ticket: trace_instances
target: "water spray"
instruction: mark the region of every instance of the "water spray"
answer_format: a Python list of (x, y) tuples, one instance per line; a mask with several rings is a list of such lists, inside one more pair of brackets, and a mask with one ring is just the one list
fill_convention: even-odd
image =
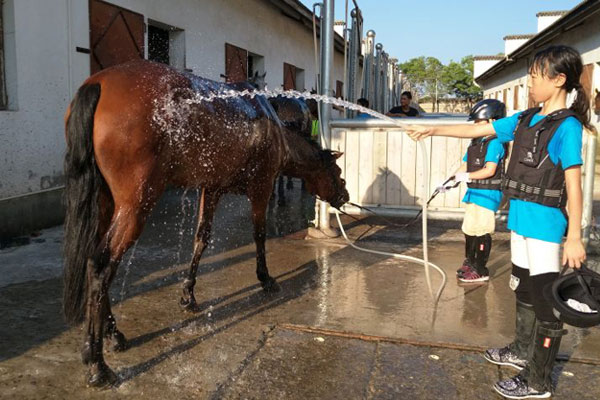
[[(404, 127), (403, 123), (373, 110), (341, 99), (331, 97), (326, 95), (314, 94), (307, 91), (286, 90), (279, 88), (271, 90), (266, 88), (262, 90), (250, 89), (240, 91), (231, 89), (220, 92), (213, 92), (206, 95), (196, 94), (182, 101), (190, 105), (195, 103), (210, 102), (217, 100), (226, 100), (232, 98), (245, 97), (254, 98), (258, 96), (271, 97), (276, 97), (280, 96), (288, 98), (312, 99), (320, 102), (334, 105), (361, 112), (392, 123), (397, 126)], [(429, 261), (427, 241), (428, 237), (427, 223), (429, 202), (423, 202), (422, 213), (423, 217), (422, 226), (422, 235), (423, 255), (422, 259), (397, 253), (377, 251), (359, 247), (348, 238), (339, 217), (339, 212), (335, 210), (337, 220), (343, 236), (349, 245), (357, 250), (401, 259), (423, 265), (429, 292), (436, 305), (447, 282), (447, 276), (443, 270)], [(424, 142), (420, 139), (419, 146), (422, 153), (424, 180), (422, 198), (429, 199), (429, 157)], [(440, 273), (442, 281), (435, 295), (434, 293), (430, 273), (430, 266)]]

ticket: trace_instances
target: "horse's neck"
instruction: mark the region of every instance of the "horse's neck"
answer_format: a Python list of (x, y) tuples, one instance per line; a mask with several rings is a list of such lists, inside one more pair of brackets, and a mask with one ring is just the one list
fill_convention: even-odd
[(305, 178), (319, 168), (320, 164), (320, 159), (319, 150), (305, 139), (295, 133), (288, 131), (286, 131), (284, 135), (286, 143), (288, 156), (283, 170), (284, 174), (300, 178)]

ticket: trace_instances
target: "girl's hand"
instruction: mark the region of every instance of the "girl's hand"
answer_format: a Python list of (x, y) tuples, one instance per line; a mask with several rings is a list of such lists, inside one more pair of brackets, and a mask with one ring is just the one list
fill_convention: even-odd
[(566, 265), (568, 263), (569, 268), (574, 268), (579, 269), (581, 265), (586, 259), (586, 254), (584, 246), (580, 239), (571, 239), (567, 238), (566, 242), (564, 244), (562, 261), (562, 265)]
[(427, 137), (431, 136), (433, 132), (431, 127), (428, 127), (420, 125), (405, 125), (404, 130), (413, 140), (417, 141)]

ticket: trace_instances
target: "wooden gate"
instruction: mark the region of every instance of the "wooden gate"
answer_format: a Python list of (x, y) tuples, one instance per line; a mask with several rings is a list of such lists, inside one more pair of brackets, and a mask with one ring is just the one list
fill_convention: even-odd
[(144, 58), (144, 34), (145, 28), (143, 15), (100, 0), (89, 0), (91, 72), (93, 74), (105, 68), (135, 59)]

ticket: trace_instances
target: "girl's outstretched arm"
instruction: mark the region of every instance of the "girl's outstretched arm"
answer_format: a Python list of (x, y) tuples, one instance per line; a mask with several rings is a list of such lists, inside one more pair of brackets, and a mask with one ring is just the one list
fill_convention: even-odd
[(460, 124), (458, 125), (408, 125), (404, 126), (405, 131), (413, 140), (419, 140), (431, 136), (446, 136), (460, 138), (474, 138), (495, 135), (495, 131), (492, 124)]
[(568, 264), (570, 268), (580, 268), (581, 264), (586, 258), (586, 253), (581, 238), (582, 204), (581, 171), (580, 165), (565, 169), (565, 175), (567, 195), (568, 201), (567, 205), (568, 213), (568, 227), (567, 238), (564, 244), (562, 265)]

